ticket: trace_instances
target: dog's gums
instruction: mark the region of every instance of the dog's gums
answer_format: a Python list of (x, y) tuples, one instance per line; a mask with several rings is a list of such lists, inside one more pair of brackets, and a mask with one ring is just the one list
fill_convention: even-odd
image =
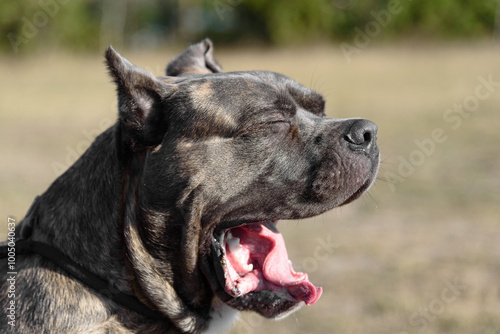
[(222, 271), (219, 275), (221, 284), (229, 295), (236, 298), (252, 292), (262, 291), (266, 290), (279, 297), (293, 302), (303, 302), (307, 305), (312, 305), (317, 302), (321, 295), (322, 287), (315, 287), (308, 279), (305, 273), (295, 272), (289, 259), (283, 237), (276, 227), (276, 221), (267, 221), (248, 224), (224, 230), (223, 242), (219, 244), (220, 251), (218, 252)]

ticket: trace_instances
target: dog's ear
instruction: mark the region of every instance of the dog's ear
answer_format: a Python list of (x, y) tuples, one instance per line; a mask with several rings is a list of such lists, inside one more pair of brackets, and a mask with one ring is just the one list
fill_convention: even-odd
[(167, 65), (166, 72), (167, 76), (177, 76), (185, 73), (198, 74), (205, 74), (223, 72), (222, 68), (220, 66), (215, 60), (213, 56), (213, 45), (210, 39), (207, 38), (196, 44), (192, 45), (182, 53), (175, 58)]
[(167, 129), (168, 125), (167, 99), (176, 89), (175, 84), (169, 84), (158, 79), (153, 74), (134, 65), (124, 58), (110, 46), (107, 50), (105, 55), (108, 68), (117, 86), (119, 115), (120, 136), (122, 141), (133, 150), (137, 151), (160, 144)]

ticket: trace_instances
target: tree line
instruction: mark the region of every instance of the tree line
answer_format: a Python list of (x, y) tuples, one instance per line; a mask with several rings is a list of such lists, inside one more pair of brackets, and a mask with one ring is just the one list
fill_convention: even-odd
[(277, 45), (283, 45), (330, 41), (351, 41), (363, 34), (370, 37), (376, 35), (379, 40), (408, 38), (439, 39), (500, 38), (500, 2), (495, 0), (268, 0), (41, 0), (22, 1), (0, 1), (0, 48), (3, 52), (20, 53), (43, 47), (62, 47), (74, 50), (96, 50), (110, 44), (135, 48), (154, 47), (173, 42), (190, 42), (207, 35), (218, 42), (233, 43), (247, 41)]

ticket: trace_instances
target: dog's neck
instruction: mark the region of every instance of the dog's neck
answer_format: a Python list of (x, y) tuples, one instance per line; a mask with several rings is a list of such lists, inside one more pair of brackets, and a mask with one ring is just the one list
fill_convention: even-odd
[(120, 168), (117, 163), (114, 132), (112, 127), (97, 137), (89, 149), (62, 175), (53, 182), (44, 194), (39, 197), (38, 222), (32, 226), (31, 239), (51, 244), (76, 262), (83, 265), (96, 274), (105, 277), (112, 278), (112, 283), (115, 287), (127, 290), (127, 275), (123, 261), (124, 252), (123, 243), (119, 229), (119, 202)]
[[(30, 217), (26, 217), (23, 223), (29, 226), (31, 240), (48, 243), (91, 272), (108, 279), (113, 288), (132, 294), (141, 286), (143, 295), (154, 307), (167, 314), (176, 305), (176, 313), (182, 313), (186, 323), (192, 322), (184, 328), (205, 328), (209, 311), (212, 318), (219, 319), (222, 324), (238, 312), (229, 312), (223, 307), (210, 306), (211, 294), (206, 295), (197, 301), (199, 312), (206, 314), (202, 319), (192, 315), (177, 294), (178, 284), (164, 278), (162, 271), (171, 271), (170, 264), (157, 266), (158, 262), (152, 258), (143, 239), (136, 220), (135, 195), (131, 193), (137, 190), (133, 183), (138, 183), (139, 175), (135, 174), (137, 166), (137, 159), (127, 163), (120, 162), (114, 126), (97, 137), (91, 147), (66, 172), (53, 182), (44, 194), (40, 196), (37, 212), (38, 219), (29, 221)], [(159, 301), (151, 300), (148, 295), (169, 290), (170, 302), (164, 298)], [(187, 287), (193, 284), (184, 284), (180, 292), (191, 293)], [(134, 262), (133, 254), (139, 254), (143, 257)], [(148, 222), (148, 213), (142, 213), (143, 218)], [(145, 276), (149, 282), (141, 282), (141, 276)], [(143, 286), (151, 287), (155, 292), (147, 291)], [(178, 259), (180, 263), (175, 265), (177, 271), (183, 260)], [(131, 286), (131, 281), (136, 281), (136, 286)], [(185, 279), (182, 274), (177, 278)], [(149, 261), (144, 261), (144, 257), (148, 257)], [(167, 261), (175, 257), (170, 256)]]

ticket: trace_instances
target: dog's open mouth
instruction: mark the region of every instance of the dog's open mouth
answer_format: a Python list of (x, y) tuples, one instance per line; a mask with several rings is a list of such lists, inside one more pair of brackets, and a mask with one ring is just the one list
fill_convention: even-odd
[(315, 287), (308, 279), (307, 273), (295, 272), (289, 259), (283, 237), (276, 227), (276, 221), (265, 221), (247, 224), (222, 230), (217, 233), (218, 237), (213, 240), (212, 247), (214, 259), (214, 265), (220, 284), (228, 295), (236, 299), (248, 296), (260, 295), (257, 299), (267, 299), (270, 303), (285, 302), (292, 304), (303, 302), (307, 305), (312, 305), (317, 302), (321, 295), (322, 287)]

